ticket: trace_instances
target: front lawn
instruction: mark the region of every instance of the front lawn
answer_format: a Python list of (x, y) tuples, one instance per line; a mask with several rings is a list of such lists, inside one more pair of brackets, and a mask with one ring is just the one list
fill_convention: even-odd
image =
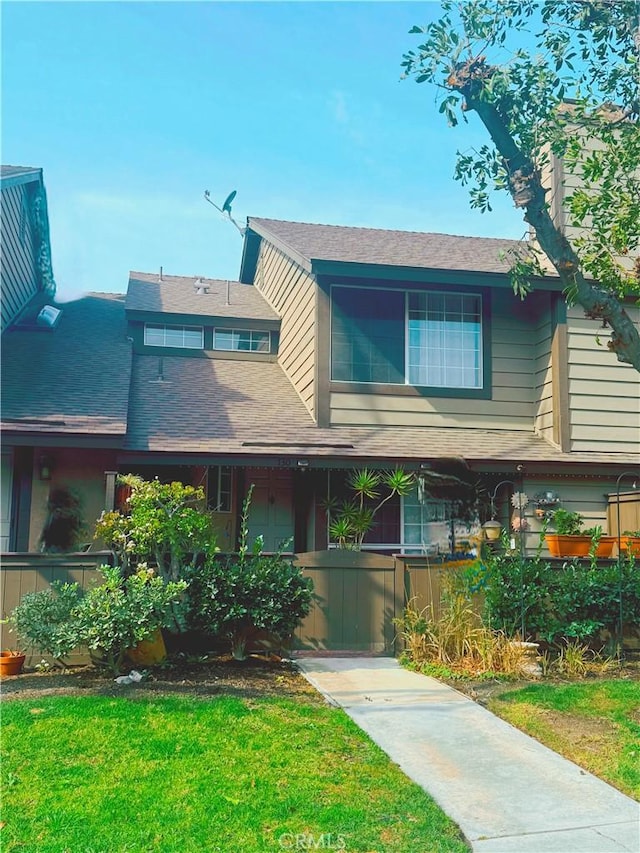
[(516, 691), (504, 692), (488, 701), (490, 710), (548, 746), (636, 799), (640, 799), (640, 683), (636, 680), (601, 680), (594, 682), (584, 682), (565, 684), (533, 684)]
[(52, 696), (2, 703), (3, 749), (2, 776), (4, 825), (0, 832), (3, 851), (37, 851), (41, 853), (113, 853), (161, 851), (165, 853), (255, 853), (293, 849), (327, 849), (383, 853), (415, 851), (468, 851), (457, 828), (421, 789), (407, 779), (343, 712), (306, 697), (239, 698), (232, 696), (146, 696), (132, 692), (118, 696)]

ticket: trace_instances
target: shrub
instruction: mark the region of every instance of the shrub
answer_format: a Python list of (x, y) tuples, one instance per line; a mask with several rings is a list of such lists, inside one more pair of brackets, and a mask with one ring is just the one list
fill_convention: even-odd
[(77, 584), (53, 584), (51, 589), (25, 595), (11, 617), (19, 635), (41, 653), (48, 653), (63, 664), (65, 656), (78, 647), (87, 647), (94, 663), (116, 674), (120, 671), (127, 650), (149, 636), (168, 619), (171, 605), (181, 597), (187, 585), (185, 581), (165, 583), (162, 578), (144, 567), (126, 579), (118, 567), (101, 566), (104, 583), (90, 587), (83, 595)]
[(44, 654), (49, 654), (62, 666), (66, 665), (64, 659), (78, 645), (77, 623), (74, 614), (79, 602), (80, 590), (78, 583), (53, 582), (52, 588), (25, 594), (13, 612), (11, 618), (15, 631), (22, 642)]
[(185, 580), (165, 583), (161, 576), (142, 566), (136, 573), (125, 578), (118, 567), (103, 566), (101, 570), (106, 580), (103, 584), (89, 588), (79, 604), (74, 614), (78, 624), (78, 644), (87, 647), (94, 663), (116, 674), (120, 671), (127, 651), (152, 634), (169, 620), (171, 605), (179, 600), (187, 586)]
[(137, 563), (154, 559), (165, 580), (178, 581), (186, 567), (195, 565), (202, 556), (218, 551), (210, 514), (206, 511), (204, 490), (177, 482), (162, 483), (158, 480), (146, 481), (134, 475), (125, 475), (119, 481), (131, 488), (127, 512), (104, 512), (96, 525), (95, 536), (104, 540), (107, 545), (114, 550), (125, 573), (134, 569)]
[(510, 633), (520, 627), (523, 612), (526, 635), (539, 637), (557, 646), (569, 638), (598, 645), (600, 632), (605, 630), (613, 637), (618, 634), (622, 596), (622, 617), (624, 622), (640, 625), (640, 576), (632, 557), (618, 564), (599, 565), (593, 558), (589, 565), (576, 560), (566, 561), (561, 568), (555, 569), (538, 555), (528, 559), (522, 559), (519, 554), (504, 551), (486, 556), (487, 570), (485, 588), (485, 617), (492, 626)]
[(279, 554), (266, 556), (262, 550), (262, 538), (258, 536), (250, 552), (247, 545), (248, 515), (253, 485), (244, 503), (241, 524), (241, 541), (239, 553), (222, 560), (210, 555), (202, 568), (191, 572), (189, 595), (190, 607), (189, 623), (195, 629), (226, 637), (230, 642), (233, 657), (240, 660), (246, 657), (247, 644), (256, 630), (263, 630), (285, 642), (289, 638), (298, 623), (310, 610), (312, 593), (312, 581), (302, 576), (301, 570)]

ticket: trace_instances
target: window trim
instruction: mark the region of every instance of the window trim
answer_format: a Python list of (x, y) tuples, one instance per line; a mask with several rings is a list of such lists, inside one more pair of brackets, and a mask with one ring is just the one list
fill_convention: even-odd
[[(204, 349), (204, 327), (196, 325), (178, 324), (149, 323), (145, 322), (143, 332), (143, 345), (149, 347), (199, 351)], [(201, 342), (199, 346), (184, 345), (184, 334), (187, 329), (191, 332), (199, 331)], [(169, 343), (166, 342), (166, 333), (168, 329), (173, 330), (182, 330), (183, 340), (183, 344)], [(152, 343), (147, 340), (147, 331), (151, 328), (163, 330), (163, 343)]]
[[(437, 283), (432, 283), (416, 285), (412, 282), (400, 283), (394, 288), (365, 283), (355, 284), (340, 281), (329, 283), (328, 385), (330, 392), (385, 395), (480, 399), (492, 399), (492, 370), (491, 347), (492, 336), (491, 321), (491, 290), (487, 287), (472, 287), (464, 285), (456, 285), (454, 290)], [(467, 387), (412, 385), (408, 382), (408, 294), (422, 291), (447, 295), (474, 295), (480, 297), (481, 335), (480, 355), (482, 367), (482, 385), (474, 388)], [(335, 380), (331, 378), (332, 358), (334, 302), (333, 288), (344, 288), (388, 291), (393, 290), (400, 290), (405, 292), (405, 384), (348, 380)]]

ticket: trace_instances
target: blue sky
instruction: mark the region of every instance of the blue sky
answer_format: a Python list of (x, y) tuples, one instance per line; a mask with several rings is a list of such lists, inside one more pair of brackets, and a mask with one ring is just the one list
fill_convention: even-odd
[(521, 237), (525, 224), (506, 198), (485, 216), (468, 208), (467, 192), (452, 179), (456, 152), (486, 141), (478, 121), (451, 130), (438, 113), (433, 89), (400, 78), (402, 53), (420, 42), (407, 32), (413, 24), (423, 24), (439, 14), (438, 3), (370, 2), (60, 2), (6, 2), (2, 4), (2, 163), (43, 167), (49, 202), (54, 272), (62, 300), (92, 290), (123, 292), (131, 269), (224, 278), (238, 278), (242, 244), (241, 235), (202, 199), (205, 188), (219, 205), (232, 188), (238, 191), (232, 213), (242, 224), (247, 215), (312, 222), (488, 236)]

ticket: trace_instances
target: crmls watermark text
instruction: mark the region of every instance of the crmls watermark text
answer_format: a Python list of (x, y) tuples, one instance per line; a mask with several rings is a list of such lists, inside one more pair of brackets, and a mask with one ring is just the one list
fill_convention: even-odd
[(309, 833), (283, 833), (278, 840), (280, 847), (286, 850), (347, 850), (345, 835), (329, 833), (324, 833), (317, 836)]

